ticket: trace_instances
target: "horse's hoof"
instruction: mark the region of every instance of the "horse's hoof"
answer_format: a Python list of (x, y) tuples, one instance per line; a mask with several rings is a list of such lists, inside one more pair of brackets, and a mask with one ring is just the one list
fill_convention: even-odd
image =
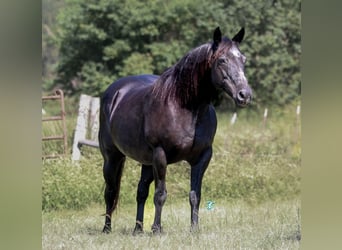
[(133, 236), (140, 234), (144, 233), (143, 232), (143, 227), (142, 223), (136, 223), (136, 225), (133, 231)]
[(201, 230), (199, 230), (199, 226), (197, 225), (192, 225), (190, 229), (190, 232), (193, 233), (197, 233)]
[(111, 226), (109, 225), (105, 225), (102, 231), (102, 232), (107, 234), (111, 233)]
[(162, 227), (157, 225), (153, 225), (152, 228), (152, 233), (153, 235), (157, 235), (162, 234)]

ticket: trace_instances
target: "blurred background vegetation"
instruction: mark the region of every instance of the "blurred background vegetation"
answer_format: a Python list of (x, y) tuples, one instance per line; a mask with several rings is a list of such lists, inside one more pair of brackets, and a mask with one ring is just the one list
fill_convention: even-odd
[(50, 92), (59, 87), (71, 98), (77, 98), (81, 93), (97, 96), (112, 82), (122, 76), (147, 73), (159, 74), (175, 63), (192, 48), (211, 41), (213, 31), (218, 25), (226, 36), (231, 37), (244, 25), (246, 32), (245, 38), (240, 48), (247, 57), (246, 74), (254, 93), (253, 107), (258, 110), (268, 104), (282, 107), (299, 100), (301, 80), (300, 70), (301, 40), (301, 5), (300, 0), (268, 0), (264, 1), (254, 0), (247, 1), (229, 0), (222, 1), (186, 0), (165, 1), (161, 0), (124, 0), (120, 1), (108, 0), (43, 0), (42, 40), (43, 48), (43, 92)]

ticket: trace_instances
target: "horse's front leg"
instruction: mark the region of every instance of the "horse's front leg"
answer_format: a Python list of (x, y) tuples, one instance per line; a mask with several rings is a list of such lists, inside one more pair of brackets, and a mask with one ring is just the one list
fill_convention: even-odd
[(152, 232), (155, 233), (161, 233), (162, 228), (161, 225), (161, 216), (162, 208), (166, 200), (167, 196), (166, 186), (165, 182), (166, 170), (167, 163), (166, 156), (164, 150), (160, 147), (158, 147), (154, 149), (153, 154), (153, 172), (155, 184), (155, 192), (154, 197), (155, 213), (154, 222), (152, 226)]
[(199, 207), (201, 199), (201, 191), (202, 179), (204, 174), (211, 159), (212, 155), (212, 147), (210, 147), (203, 151), (199, 159), (193, 164), (191, 164), (191, 190), (189, 194), (189, 198), (191, 209), (191, 230), (195, 232), (198, 228), (198, 219)]

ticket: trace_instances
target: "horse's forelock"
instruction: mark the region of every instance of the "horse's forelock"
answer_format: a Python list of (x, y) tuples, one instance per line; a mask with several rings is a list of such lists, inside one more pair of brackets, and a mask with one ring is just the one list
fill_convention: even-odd
[(210, 59), (210, 64), (211, 64), (222, 55), (227, 53), (230, 48), (231, 48), (233, 43), (232, 42), (229, 38), (225, 37), (224, 37), (218, 47), (212, 55)]

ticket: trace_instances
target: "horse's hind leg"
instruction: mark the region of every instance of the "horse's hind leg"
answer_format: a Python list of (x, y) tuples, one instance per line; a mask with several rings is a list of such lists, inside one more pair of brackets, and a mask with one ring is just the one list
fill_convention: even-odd
[(104, 195), (106, 206), (106, 213), (105, 224), (103, 230), (104, 233), (108, 233), (111, 232), (111, 218), (112, 214), (116, 207), (118, 203), (120, 187), (120, 183), (124, 164), (125, 160), (125, 156), (116, 149), (111, 151), (104, 154), (104, 159), (103, 174), (105, 181), (106, 185)]
[(144, 208), (149, 192), (149, 189), (150, 185), (153, 180), (153, 170), (152, 166), (144, 165), (142, 165), (140, 181), (139, 182), (137, 190), (137, 195), (136, 199), (137, 203), (137, 207), (136, 224), (133, 233), (134, 235), (143, 231)]
[(158, 147), (154, 149), (153, 154), (153, 172), (155, 184), (155, 192), (154, 197), (155, 213), (154, 222), (152, 226), (152, 232), (155, 233), (160, 233), (162, 229), (161, 224), (161, 216), (162, 208), (166, 200), (167, 194), (165, 181), (166, 171), (167, 162), (166, 157), (164, 150), (160, 147)]

